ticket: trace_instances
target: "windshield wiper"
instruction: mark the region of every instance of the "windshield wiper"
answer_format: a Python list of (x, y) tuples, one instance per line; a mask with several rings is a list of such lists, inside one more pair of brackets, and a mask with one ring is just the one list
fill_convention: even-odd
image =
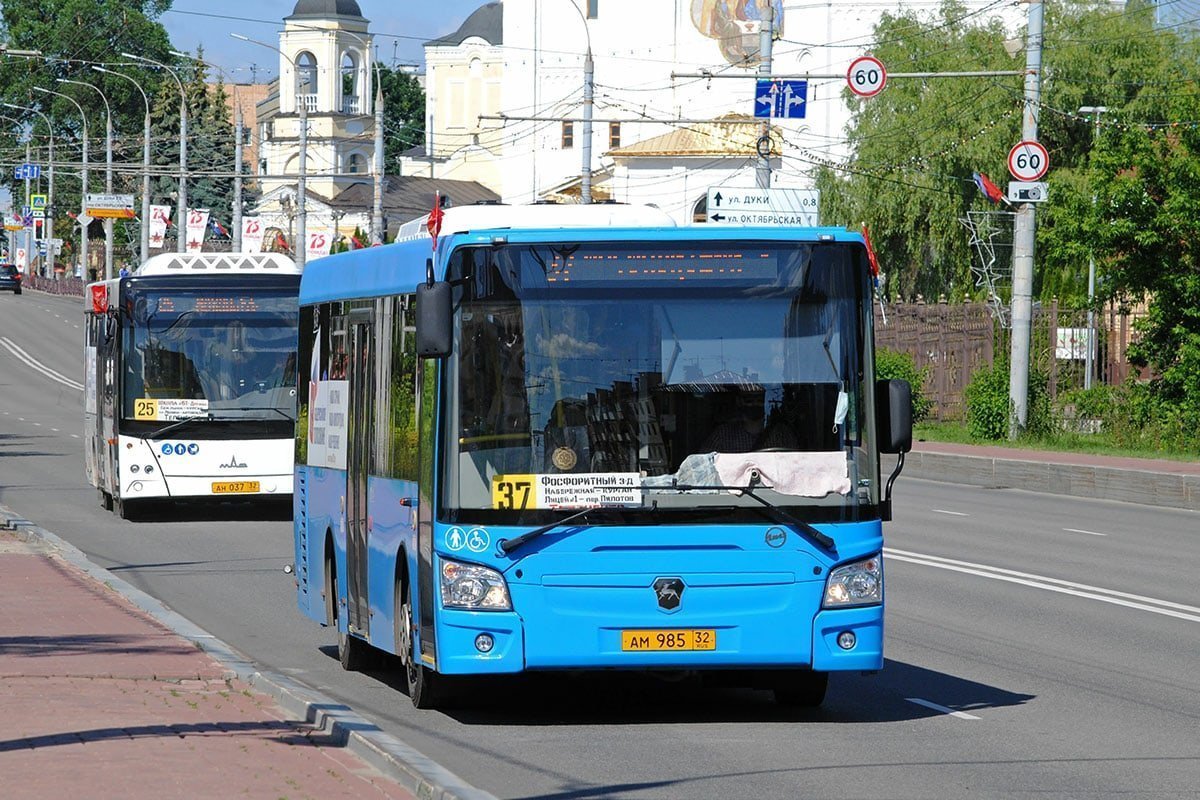
[(527, 542), (543, 535), (574, 520), (579, 519), (596, 510), (590, 506), (554, 522), (532, 530), (510, 539), (501, 539), (498, 543), (499, 547), (506, 555), (517, 549)]
[[(175, 422), (157, 431), (149, 438), (153, 440), (160, 439), (168, 433), (188, 424), (196, 422), (224, 422), (255, 421), (246, 417), (230, 415), (217, 415), (210, 412), (205, 414), (192, 416)], [(290, 421), (294, 421), (294, 419), (278, 409), (265, 408), (253, 408), (244, 410), (274, 410)]]
[(642, 486), (643, 491), (728, 491), (749, 497), (762, 505), (777, 522), (791, 526), (796, 532), (836, 555), (836, 542), (831, 538), (810, 524), (797, 518), (778, 506), (757, 494), (757, 489), (770, 487), (762, 485), (756, 475), (752, 475), (749, 484), (745, 486), (701, 485), (675, 484), (664, 486)]

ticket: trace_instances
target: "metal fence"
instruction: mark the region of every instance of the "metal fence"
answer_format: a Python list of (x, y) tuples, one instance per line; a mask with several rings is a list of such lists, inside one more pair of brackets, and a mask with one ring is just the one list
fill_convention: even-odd
[[(876, 346), (909, 354), (919, 370), (928, 370), (925, 392), (932, 404), (930, 418), (937, 421), (963, 420), (965, 416), (964, 392), (975, 371), (1008, 354), (1011, 346), (1011, 330), (998, 324), (988, 303), (932, 303), (916, 302), (876, 306)], [(1084, 388), (1087, 344), (1087, 313), (1085, 309), (1064, 309), (1056, 300), (1034, 305), (1030, 345), (1031, 370), (1046, 376), (1050, 398), (1053, 402), (1064, 392)], [(1118, 385), (1132, 375), (1147, 377), (1128, 361), (1129, 345), (1136, 340), (1134, 320), (1145, 313), (1144, 307), (1131, 309), (1112, 305), (1094, 315), (1095, 338), (1093, 385)]]

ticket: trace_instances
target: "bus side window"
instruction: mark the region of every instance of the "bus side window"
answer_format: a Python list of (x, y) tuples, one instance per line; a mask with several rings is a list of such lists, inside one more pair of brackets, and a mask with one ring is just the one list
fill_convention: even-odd
[(415, 296), (403, 295), (396, 299), (395, 313), (392, 320), (390, 379), (389, 383), (391, 414), (391, 477), (415, 481), (418, 475), (418, 439), (416, 389), (417, 366), (415, 316)]

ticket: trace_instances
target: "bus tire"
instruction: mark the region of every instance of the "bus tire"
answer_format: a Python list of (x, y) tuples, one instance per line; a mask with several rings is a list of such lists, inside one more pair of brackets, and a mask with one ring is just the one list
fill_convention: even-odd
[(328, 557), (325, 562), (325, 578), (326, 588), (325, 595), (326, 615), (328, 624), (334, 628), (337, 636), (337, 646), (339, 661), (345, 671), (362, 671), (370, 665), (370, 645), (346, 631), (341, 630), (339, 615), (339, 596), (335, 561)]
[(418, 654), (414, 652), (412, 632), (413, 628), (413, 618), (409, 594), (405, 591), (400, 602), (401, 608), (400, 613), (407, 622), (398, 624), (398, 628), (403, 627), (400, 633), (407, 638), (407, 644), (398, 644), (398, 650), (404, 648), (408, 651), (402, 656), (405, 670), (408, 694), (414, 707), (420, 709), (435, 709), (445, 705), (447, 699), (446, 678), (423, 665)]
[(114, 495), (112, 499), (113, 510), (120, 518), (131, 521), (135, 520), (137, 516), (137, 506), (133, 503), (118, 496)]
[(827, 689), (829, 676), (827, 672), (800, 670), (788, 670), (777, 675), (774, 691), (775, 700), (778, 705), (793, 708), (817, 708), (823, 703)]

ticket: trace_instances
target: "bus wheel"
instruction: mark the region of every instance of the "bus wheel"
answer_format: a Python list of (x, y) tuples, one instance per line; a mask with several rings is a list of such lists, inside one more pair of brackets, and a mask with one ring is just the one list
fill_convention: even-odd
[(369, 645), (362, 640), (341, 629), (338, 612), (339, 606), (339, 597), (335, 563), (332, 558), (325, 561), (325, 582), (326, 586), (325, 599), (327, 623), (336, 630), (339, 661), (345, 671), (361, 671), (367, 668), (370, 662)]
[(414, 652), (412, 632), (413, 628), (413, 618), (410, 598), (405, 592), (401, 602), (400, 616), (405, 621), (397, 623), (401, 634), (406, 641), (402, 641), (398, 646), (404, 654), (403, 659), (405, 667), (408, 693), (414, 706), (419, 709), (433, 709), (445, 704), (445, 678), (421, 664), (419, 655)]
[(118, 496), (113, 496), (112, 500), (113, 510), (120, 518), (132, 521), (136, 519), (136, 505), (133, 503)]
[(788, 670), (777, 675), (774, 693), (776, 703), (782, 706), (796, 708), (817, 708), (824, 702), (828, 684), (828, 673), (803, 670)]

